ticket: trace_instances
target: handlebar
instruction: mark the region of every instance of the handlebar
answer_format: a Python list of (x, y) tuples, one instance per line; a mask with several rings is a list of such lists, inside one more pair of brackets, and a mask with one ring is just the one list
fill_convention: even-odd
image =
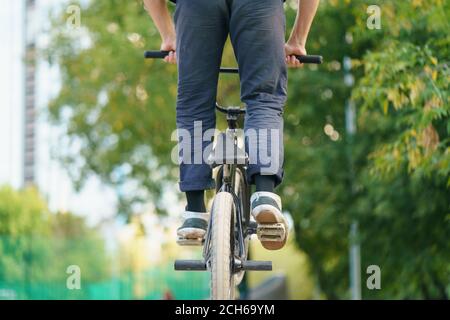
[[(323, 62), (323, 57), (318, 55), (304, 55), (302, 56), (296, 55), (296, 57), (301, 63), (308, 64), (322, 64)], [(144, 56), (147, 59), (164, 59), (171, 52), (169, 51), (145, 51)], [(238, 73), (238, 69), (236, 68), (220, 68), (220, 72), (223, 73)]]

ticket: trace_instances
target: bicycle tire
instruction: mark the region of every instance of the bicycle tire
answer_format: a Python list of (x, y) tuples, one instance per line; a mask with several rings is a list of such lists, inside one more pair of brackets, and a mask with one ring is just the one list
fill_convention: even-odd
[(235, 297), (235, 285), (232, 264), (234, 257), (234, 249), (231, 244), (233, 240), (231, 233), (234, 228), (232, 228), (233, 219), (232, 219), (234, 207), (233, 199), (232, 195), (226, 192), (219, 192), (216, 196), (213, 203), (212, 220), (211, 255), (209, 260), (209, 264), (211, 275), (210, 279), (211, 295), (211, 300), (233, 300)]

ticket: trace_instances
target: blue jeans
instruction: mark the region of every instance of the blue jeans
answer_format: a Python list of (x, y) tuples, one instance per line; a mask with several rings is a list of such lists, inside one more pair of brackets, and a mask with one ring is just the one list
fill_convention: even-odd
[[(224, 45), (229, 34), (239, 67), (241, 86), (241, 101), (247, 105), (244, 131), (252, 130), (258, 132), (262, 129), (278, 131), (275, 154), (271, 154), (273, 141), (269, 132), (266, 142), (256, 144), (247, 141), (246, 145), (247, 149), (257, 149), (257, 154), (263, 153), (276, 158), (276, 166), (262, 174), (272, 174), (276, 176), (276, 184), (281, 183), (283, 175), (283, 111), (287, 93), (287, 68), (285, 62), (285, 18), (282, 0), (178, 0), (174, 17), (177, 37), (178, 80), (177, 115), (177, 128), (188, 130), (192, 135), (192, 139), (202, 139), (194, 136), (194, 122), (201, 123), (202, 133), (216, 126), (215, 107), (219, 71)], [(185, 161), (186, 155), (191, 159), (204, 159), (200, 155), (210, 142), (204, 141), (196, 144), (191, 140), (192, 149), (189, 155), (180, 154), (180, 188), (182, 192), (214, 188), (211, 168), (204, 161), (197, 163)], [(254, 175), (259, 174), (269, 166), (250, 152), (250, 164), (248, 168), (248, 179), (252, 184)]]

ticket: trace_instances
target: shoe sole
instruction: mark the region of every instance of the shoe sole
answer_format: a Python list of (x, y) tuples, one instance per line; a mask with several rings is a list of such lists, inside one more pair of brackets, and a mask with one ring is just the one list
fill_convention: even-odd
[(177, 231), (177, 235), (181, 238), (192, 239), (203, 239), (203, 238), (206, 233), (206, 231), (200, 228), (184, 228)]
[[(262, 225), (267, 224), (273, 224), (280, 223), (277, 219), (275, 214), (271, 211), (267, 210), (261, 210), (255, 217), (255, 219), (257, 223)], [(287, 222), (286, 224), (285, 218), (280, 222), (284, 224), (285, 228), (285, 236), (283, 240), (281, 241), (264, 241), (262, 240), (260, 241), (263, 247), (268, 250), (278, 250), (284, 247), (286, 243), (288, 234)]]

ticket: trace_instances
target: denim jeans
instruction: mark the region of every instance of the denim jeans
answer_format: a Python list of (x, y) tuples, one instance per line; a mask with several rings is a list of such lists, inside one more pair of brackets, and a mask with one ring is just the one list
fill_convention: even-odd
[[(247, 141), (246, 146), (248, 150), (256, 149), (257, 152), (250, 152), (250, 164), (248, 168), (248, 177), (251, 184), (255, 174), (272, 174), (276, 176), (276, 184), (281, 183), (283, 175), (283, 111), (287, 93), (287, 71), (284, 48), (285, 38), (285, 18), (282, 0), (177, 0), (175, 15), (178, 67), (177, 128), (188, 130), (192, 135), (192, 139), (202, 139), (198, 133), (194, 137), (194, 122), (201, 123), (202, 133), (216, 126), (215, 105), (219, 71), (224, 45), (229, 34), (238, 64), (241, 88), (241, 99), (247, 108), (244, 131), (273, 130), (278, 133), (275, 142), (268, 133), (267, 141), (255, 143)], [(189, 155), (180, 154), (180, 191), (188, 191), (209, 189), (214, 187), (211, 168), (203, 160), (199, 163), (185, 160), (188, 155), (190, 159), (204, 159), (200, 155), (210, 142), (204, 141), (198, 143), (190, 142), (193, 147)], [(263, 153), (277, 160), (275, 168), (263, 170), (270, 166), (262, 162), (258, 155)], [(276, 142), (275, 155), (271, 151), (271, 145)], [(188, 143), (180, 139), (179, 143)]]

